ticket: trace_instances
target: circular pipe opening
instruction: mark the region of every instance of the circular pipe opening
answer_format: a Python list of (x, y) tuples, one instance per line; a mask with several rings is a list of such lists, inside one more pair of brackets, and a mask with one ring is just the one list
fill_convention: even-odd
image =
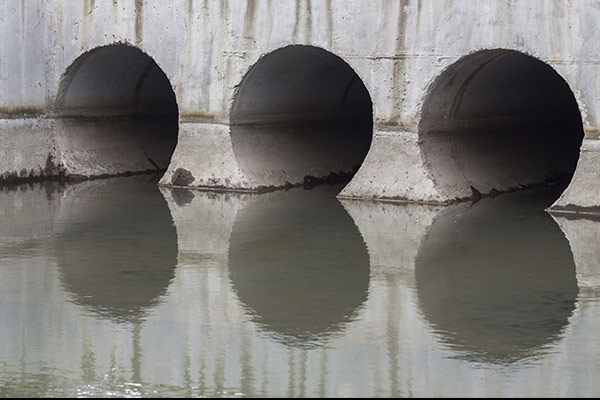
[(92, 50), (79, 57), (67, 70), (61, 82), (55, 108), (57, 119), (57, 137), (62, 153), (62, 159), (67, 175), (87, 177), (109, 176), (133, 173), (165, 171), (177, 143), (178, 127), (178, 109), (175, 95), (166, 75), (151, 57), (134, 47), (123, 45), (111, 45)]
[(447, 200), (461, 200), (549, 183), (567, 185), (575, 170), (583, 137), (582, 120), (576, 100), (568, 85), (553, 68), (533, 57), (511, 50), (497, 49), (483, 51), (467, 56), (450, 67), (434, 83), (425, 102), (419, 129), (422, 153), (439, 193)]
[(358, 169), (367, 154), (372, 139), (372, 102), (367, 90), (361, 80), (351, 67), (340, 58), (322, 49), (309, 46), (290, 46), (273, 52), (258, 61), (242, 81), (231, 112), (231, 135), (234, 154), (244, 174), (254, 187), (280, 187), (292, 185), (349, 180)]

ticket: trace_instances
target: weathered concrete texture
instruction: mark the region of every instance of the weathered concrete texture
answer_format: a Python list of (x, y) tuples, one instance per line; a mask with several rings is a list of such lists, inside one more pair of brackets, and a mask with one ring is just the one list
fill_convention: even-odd
[(362, 166), (351, 182), (338, 194), (342, 198), (378, 199), (405, 202), (427, 202), (440, 203), (444, 202), (444, 198), (439, 194), (433, 181), (427, 174), (423, 158), (419, 150), (418, 135), (414, 133), (383, 127), (376, 127), (370, 150)]
[(596, 139), (584, 139), (581, 149), (581, 153), (577, 168), (570, 184), (560, 198), (551, 206), (549, 210), (554, 213), (567, 213), (596, 214), (600, 214), (600, 185), (598, 185), (598, 167), (600, 164), (600, 140)]
[[(446, 1), (442, 6), (432, 1), (371, 2), (338, 0), (324, 1), (181, 1), (166, 4), (158, 0), (110, 2), (48, 2), (33, 6), (15, 0), (0, 4), (2, 42), (0, 46), (0, 113), (3, 117), (52, 115), (56, 105), (74, 109), (118, 106), (121, 113), (145, 75), (143, 58), (130, 58), (120, 51), (95, 53), (89, 51), (111, 45), (133, 46), (156, 62), (174, 92), (182, 126), (193, 119), (221, 126), (231, 126), (231, 130), (211, 128), (182, 128), (189, 137), (180, 139), (175, 164), (162, 182), (170, 185), (176, 170), (190, 171), (196, 187), (248, 189), (294, 181), (302, 175), (323, 174), (313, 164), (328, 157), (321, 142), (313, 141), (310, 150), (299, 148), (283, 161), (298, 160), (289, 165), (267, 156), (278, 147), (273, 135), (235, 134), (236, 128), (266, 113), (294, 114), (306, 110), (304, 99), (323, 107), (308, 93), (322, 93), (326, 110), (345, 94), (325, 86), (350, 75), (335, 67), (333, 79), (323, 82), (324, 71), (315, 67), (316, 53), (305, 59), (291, 57), (271, 58), (278, 50), (306, 45), (338, 59), (361, 81), (371, 101), (375, 138), (364, 168), (343, 195), (364, 198), (395, 198), (422, 201), (447, 201), (539, 183), (563, 172), (562, 160), (544, 161), (574, 144), (562, 142), (551, 132), (535, 126), (536, 135), (528, 135), (515, 147), (506, 131), (488, 130), (498, 116), (512, 128), (533, 110), (521, 107), (522, 100), (530, 100), (555, 111), (563, 100), (550, 104), (556, 84), (527, 86), (528, 77), (541, 77), (525, 63), (508, 61), (516, 54), (532, 57), (564, 79), (581, 114), (581, 125), (588, 138), (597, 136), (600, 126), (600, 82), (597, 71), (600, 43), (594, 39), (600, 8), (595, 0), (581, 2), (464, 0)], [(410, 146), (400, 151), (397, 139), (387, 152), (378, 132), (389, 126), (400, 132), (413, 132)], [(351, 170), (358, 162), (353, 160), (341, 166), (323, 164), (321, 170)], [(493, 54), (506, 62), (480, 64), (478, 55)], [(79, 77), (68, 77), (87, 57), (98, 61), (82, 68)], [(438, 100), (457, 107), (441, 108), (449, 113), (431, 113)], [(265, 93), (250, 83), (263, 66), (267, 66), (259, 80)], [(486, 113), (499, 103), (509, 118)], [(307, 78), (282, 85), (273, 83), (291, 76)], [(467, 56), (473, 56), (461, 72), (455, 68)], [(515, 162), (505, 154), (518, 155), (521, 150), (525, 161)], [(528, 118), (514, 132), (529, 132)], [(557, 142), (555, 148), (540, 149), (535, 144)], [(333, 141), (347, 145), (345, 136), (332, 135)], [(236, 111), (243, 102), (243, 121), (237, 120)], [(75, 86), (65, 93), (63, 83), (70, 79)], [(303, 131), (299, 128), (293, 141), (302, 143)], [(439, 133), (436, 123), (453, 122)], [(471, 123), (482, 117), (492, 117), (479, 125)], [(579, 168), (590, 168), (582, 157)], [(280, 172), (295, 169), (299, 169), (290, 176)], [(431, 101), (432, 92), (441, 96)], [(213, 132), (204, 137), (199, 131)]]
[(31, 4), (24, 1), (11, 0), (0, 2), (0, 57), (0, 118), (20, 117), (31, 113), (26, 110), (46, 110), (49, 92), (47, 74), (48, 60), (46, 56), (47, 46), (45, 25), (46, 7), (40, 4)]
[(180, 186), (200, 188), (229, 189), (240, 189), (251, 187), (240, 171), (234, 156), (229, 135), (229, 126), (224, 124), (193, 122), (180, 122), (177, 145), (170, 164), (161, 181), (161, 185), (172, 186)]
[(12, 182), (27, 181), (58, 177), (64, 173), (64, 168), (57, 156), (58, 152), (53, 133), (54, 129), (54, 121), (47, 119), (30, 119), (0, 119), (0, 182)]

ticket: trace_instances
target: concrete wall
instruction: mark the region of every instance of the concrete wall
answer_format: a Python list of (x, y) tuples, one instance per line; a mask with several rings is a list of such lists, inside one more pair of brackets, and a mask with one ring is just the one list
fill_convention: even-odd
[[(266, 183), (257, 183), (236, 152), (230, 136), (231, 111), (244, 78), (257, 62), (276, 50), (292, 45), (306, 45), (322, 48), (343, 60), (360, 78), (372, 101), (373, 134), (370, 149), (356, 177), (340, 195), (348, 197), (444, 202), (465, 196), (448, 194), (432, 169), (421, 143), (420, 127), (423, 107), (437, 78), (466, 56), (487, 49), (513, 50), (529, 55), (551, 67), (568, 84), (581, 114), (585, 156), (581, 157), (572, 184), (558, 204), (569, 210), (582, 206), (593, 209), (599, 198), (594, 180), (600, 111), (598, 64), (600, 45), (595, 39), (596, 22), (600, 17), (600, 7), (595, 1), (557, 2), (543, 0), (519, 1), (371, 1), (232, 1), (118, 1), (52, 2), (37, 4), (9, 0), (0, 4), (0, 32), (4, 39), (0, 45), (0, 140), (9, 155), (0, 159), (0, 172), (5, 176), (42, 175), (48, 159), (54, 160), (52, 172), (68, 168), (62, 158), (66, 149), (58, 147), (50, 131), (56, 131), (56, 107), (63, 75), (77, 58), (98, 47), (119, 43), (137, 47), (154, 60), (167, 77), (175, 93), (179, 115), (178, 144), (161, 184), (182, 186), (253, 189)], [(505, 190), (508, 186), (494, 183), (486, 189)], [(31, 130), (31, 139), (18, 134), (25, 129)], [(65, 173), (82, 174), (75, 168)], [(539, 183), (519, 181), (519, 185)], [(475, 188), (484, 193), (486, 187)]]

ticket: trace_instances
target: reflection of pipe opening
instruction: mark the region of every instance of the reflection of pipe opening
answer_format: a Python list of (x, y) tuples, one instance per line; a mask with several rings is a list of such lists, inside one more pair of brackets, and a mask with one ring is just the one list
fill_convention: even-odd
[(361, 235), (346, 211), (335, 198), (327, 194), (333, 187), (314, 188), (319, 193), (292, 190), (267, 194), (241, 210), (237, 216), (230, 239), (229, 260), (230, 279), (238, 297), (259, 327), (285, 343), (301, 347), (318, 345), (333, 335), (344, 330), (346, 325), (355, 319), (357, 314), (367, 297), (369, 282), (369, 256)]
[(479, 362), (504, 364), (539, 355), (562, 338), (575, 308), (578, 292), (575, 265), (568, 241), (549, 215), (543, 211), (543, 205), (547, 204), (547, 193), (533, 191), (525, 193), (516, 193), (494, 199), (485, 199), (473, 205), (461, 204), (448, 208), (436, 218), (420, 247), (415, 267), (419, 308), (442, 342), (452, 349), (455, 357)]
[(133, 173), (162, 171), (167, 167), (176, 144), (178, 131), (178, 109), (174, 93), (167, 77), (158, 65), (147, 55), (136, 48), (124, 45), (113, 45), (95, 49), (79, 57), (67, 70), (61, 82), (56, 105), (57, 125), (57, 138), (61, 151), (61, 156), (67, 175), (81, 177), (97, 177)]
[(125, 179), (119, 178), (86, 182), (71, 187), (61, 198), (65, 205), (59, 224), (62, 228), (52, 248), (65, 290), (70, 294), (73, 302), (88, 309), (96, 314), (118, 321), (139, 320), (154, 308), (165, 293), (174, 276), (178, 252), (176, 232), (171, 215), (163, 197), (154, 184), (148, 183), (148, 177), (137, 176)]
[(273, 186), (279, 187), (291, 184), (318, 183), (328, 176), (330, 181), (348, 179), (355, 173), (366, 155), (370, 145), (372, 134), (372, 104), (367, 90), (361, 80), (348, 64), (338, 57), (322, 49), (308, 46), (291, 46), (276, 51), (263, 58), (251, 69), (242, 82), (231, 113), (231, 134), (233, 149), (240, 168), (256, 188)]
[(549, 66), (534, 58), (515, 51), (499, 50), (487, 50), (465, 57), (447, 70), (437, 79), (426, 100), (419, 128), (422, 152), (439, 192), (447, 200), (462, 199), (522, 188), (549, 182), (569, 182), (575, 169), (583, 136), (581, 116), (574, 96), (566, 82)]

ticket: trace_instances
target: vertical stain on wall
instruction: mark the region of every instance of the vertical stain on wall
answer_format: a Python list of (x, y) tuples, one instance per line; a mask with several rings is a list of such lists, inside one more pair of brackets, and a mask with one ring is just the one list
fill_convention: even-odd
[(328, 49), (332, 50), (333, 40), (333, 24), (332, 11), (333, 13), (331, 0), (325, 0), (325, 14), (326, 32), (328, 40)]
[(85, 0), (83, 3), (82, 16), (80, 28), (78, 34), (78, 38), (80, 45), (80, 50), (85, 51), (89, 50), (89, 43), (91, 35), (90, 28), (91, 24), (91, 20), (93, 17), (93, 13), (95, 6), (95, 0)]
[(111, 24), (109, 33), (111, 34), (114, 39), (115, 36), (115, 28), (117, 24), (119, 11), (119, 8), (117, 0), (113, 0), (111, 10)]
[[(219, 37), (223, 36), (222, 30), (226, 30), (230, 26), (231, 20), (231, 12), (229, 8), (229, 0), (219, 0), (219, 8), (216, 14), (221, 16), (221, 20), (222, 22), (218, 27), (221, 31), (215, 32), (215, 35)], [(233, 57), (225, 57), (225, 66), (222, 71), (222, 76), (228, 76), (232, 73), (233, 65)], [(230, 96), (221, 96), (221, 104), (222, 110), (229, 110), (231, 106), (230, 100)], [(227, 44), (231, 46), (231, 38), (227, 38)], [(218, 45), (222, 45), (222, 42), (218, 42)], [(218, 47), (216, 53), (219, 49)]]
[(392, 86), (394, 101), (392, 112), (391, 119), (399, 122), (400, 117), (407, 90), (406, 87), (406, 61), (407, 54), (406, 47), (407, 15), (410, 10), (410, 0), (402, 0), (397, 2), (398, 6), (397, 13), (397, 30), (395, 39), (393, 77), (392, 75), (393, 82)]
[(22, 33), (22, 37), (24, 37), (25, 27), (25, 0), (21, 0), (21, 23)]
[(95, 0), (86, 0), (85, 3), (86, 14), (88, 14), (88, 15), (92, 13), (95, 7)]
[(143, 37), (143, 0), (135, 0), (135, 25), (134, 42), (137, 47), (140, 47)]
[[(21, 36), (20, 55), (21, 65), (26, 65), (26, 55), (25, 51), (26, 35), (26, 11), (25, 4), (24, 0), (21, 0)], [(27, 82), (26, 73), (27, 68), (21, 68), (21, 77), (20, 75), (21, 83), (21, 95), (23, 100), (25, 100), (26, 92), (26, 87), (25, 83)]]
[(300, 0), (295, 1), (295, 13), (294, 26), (292, 34), (292, 38), (294, 43), (298, 43), (298, 29), (300, 17), (300, 9), (301, 5), (300, 4)]
[[(203, 35), (206, 39), (202, 41), (207, 44), (204, 47), (205, 51), (202, 56), (205, 61), (203, 62), (204, 66), (201, 73), (199, 83), (201, 80), (200, 89), (201, 94), (199, 99), (201, 107), (201, 110), (208, 113), (211, 96), (211, 82), (213, 74), (213, 67), (216, 62), (214, 59), (215, 49), (218, 45), (219, 41), (214, 38), (219, 36), (219, 33), (212, 28), (205, 29)], [(213, 22), (210, 20), (212, 14), (211, 10), (212, 2), (208, 0), (205, 0), (200, 11), (201, 19), (193, 19), (195, 24), (197, 20), (202, 25), (211, 27)], [(195, 14), (191, 15), (198, 15), (198, 10)]]
[[(194, 18), (193, 20), (195, 6), (193, 0), (185, 0), (185, 9), (186, 11), (183, 18), (185, 29), (185, 35), (183, 38), (183, 59), (192, 59), (194, 38), (193, 35), (193, 30)], [(194, 79), (192, 70), (190, 66), (191, 62), (179, 62), (179, 73), (181, 77), (175, 85), (176, 97), (181, 99), (183, 89), (183, 85), (181, 83), (182, 79)]]
[(252, 1), (248, 1), (246, 4), (246, 11), (244, 17), (244, 27), (243, 34), (244, 38), (250, 38), (255, 39), (255, 32), (256, 2)]
[(305, 35), (306, 33), (305, 43), (311, 43), (312, 41), (312, 13), (311, 0), (306, 0), (305, 18), (306, 22), (306, 30)]
[(273, 18), (272, 7), (272, 0), (267, 0), (266, 7), (267, 11), (266, 20), (267, 27), (266, 30), (268, 41), (269, 45), (270, 44), (272, 31)]
[(398, 17), (397, 25), (398, 29), (396, 33), (395, 44), (395, 51), (397, 54), (405, 50), (406, 38), (406, 32), (407, 16), (408, 8), (410, 5), (410, 0), (401, 0), (398, 4)]
[(416, 0), (416, 7), (415, 28), (415, 34), (418, 34), (419, 22), (420, 22), (422, 5), (422, 0)]

